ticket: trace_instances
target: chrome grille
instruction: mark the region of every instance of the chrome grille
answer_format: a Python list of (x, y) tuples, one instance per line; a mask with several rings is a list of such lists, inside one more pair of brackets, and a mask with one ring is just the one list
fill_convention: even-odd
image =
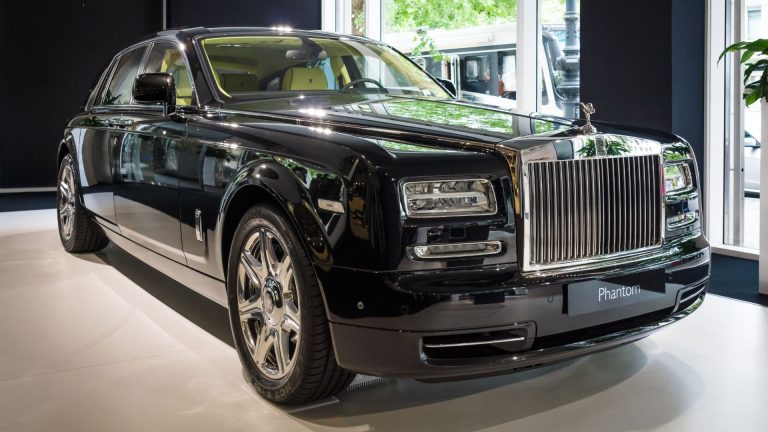
[(634, 156), (560, 161), (536, 161), (527, 163), (528, 175), (527, 181), (528, 199), (526, 225), (528, 240), (525, 250), (526, 267), (530, 269), (545, 268), (594, 257), (608, 257), (659, 245), (662, 240), (662, 183), (661, 160), (658, 155)]

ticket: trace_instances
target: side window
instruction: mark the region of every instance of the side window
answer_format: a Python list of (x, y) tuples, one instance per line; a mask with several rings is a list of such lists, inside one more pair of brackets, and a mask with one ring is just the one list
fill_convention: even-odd
[(134, 82), (137, 75), (139, 66), (145, 51), (145, 47), (141, 47), (123, 54), (101, 100), (100, 105), (127, 105), (131, 103)]
[(176, 104), (182, 106), (195, 104), (193, 91), (188, 72), (184, 61), (183, 54), (176, 46), (170, 43), (162, 42), (155, 44), (150, 52), (144, 73), (166, 73), (171, 75), (174, 79), (176, 87)]

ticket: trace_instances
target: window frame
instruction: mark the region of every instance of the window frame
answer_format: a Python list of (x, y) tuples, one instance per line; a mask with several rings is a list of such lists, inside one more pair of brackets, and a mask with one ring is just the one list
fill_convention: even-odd
[[(220, 33), (198, 35), (193, 38), (193, 45), (199, 60), (206, 83), (209, 87), (214, 98), (217, 102), (222, 103), (231, 102), (236, 100), (221, 93), (219, 88), (213, 75), (214, 71), (203, 45), (203, 41), (210, 38), (237, 37), (271, 37), (275, 35), (271, 33), (245, 32), (224, 32)], [(315, 34), (309, 32), (297, 31), (292, 34), (293, 37), (303, 36), (336, 40), (344, 38), (367, 44), (376, 44), (387, 48), (402, 58), (416, 68), (421, 69), (412, 59), (392, 46), (383, 42), (362, 37), (349, 35)], [(455, 96), (450, 93), (439, 80), (427, 73), (427, 77), (441, 89), (446, 92), (446, 99), (457, 100)]]
[(164, 38), (155, 38), (132, 45), (122, 50), (115, 55), (108, 69), (108, 77), (102, 82), (97, 95), (92, 102), (90, 110), (99, 111), (124, 110), (140, 110), (163, 111), (163, 106), (159, 105), (148, 105), (135, 103), (132, 96), (129, 104), (109, 105), (100, 104), (103, 99), (104, 93), (111, 83), (120, 61), (125, 54), (137, 49), (143, 48), (144, 52), (140, 61), (136, 76), (134, 79), (145, 72), (150, 52), (156, 43), (160, 42), (172, 44), (178, 49), (182, 56), (192, 88), (194, 105), (181, 105), (180, 108), (186, 108), (199, 109), (200, 102), (195, 84), (191, 72), (190, 65), (186, 51), (178, 41), (172, 38)]
[[(149, 56), (155, 45), (159, 43), (166, 43), (174, 46), (179, 51), (184, 62), (189, 82), (192, 89), (192, 98), (195, 103), (190, 105), (179, 105), (176, 107), (189, 108), (200, 108), (200, 103), (196, 88), (185, 47), (175, 39), (169, 38), (156, 38), (151, 40), (148, 47), (142, 62), (140, 74), (146, 73), (146, 68)], [(147, 107), (163, 107), (159, 105), (143, 105)]]
[(148, 51), (147, 47), (151, 44), (147, 41), (127, 47), (114, 56), (109, 77), (105, 82), (94, 102), (95, 104), (93, 108), (98, 109), (128, 109), (138, 106), (134, 102), (132, 94), (131, 96), (129, 104), (124, 104), (106, 105), (102, 104), (104, 93), (109, 87), (111, 84), (118, 67), (124, 55), (138, 49), (144, 49), (134, 80), (140, 74), (144, 67)]
[[(732, 85), (737, 81), (728, 72), (737, 77), (740, 84), (740, 73), (732, 71), (741, 64), (731, 61), (718, 61), (719, 55), (726, 46), (728, 41), (726, 35), (732, 31), (728, 26), (732, 25), (729, 6), (725, 3), (714, 0), (707, 0), (706, 30), (705, 111), (704, 162), (703, 189), (704, 229), (714, 253), (738, 257), (745, 259), (757, 260), (759, 256), (758, 250), (733, 245), (725, 243), (725, 176), (727, 176), (725, 150), (727, 141), (732, 143), (735, 134), (732, 127), (726, 127), (730, 115), (725, 108), (732, 94), (727, 96), (726, 85)], [(742, 101), (739, 94), (738, 101)]]

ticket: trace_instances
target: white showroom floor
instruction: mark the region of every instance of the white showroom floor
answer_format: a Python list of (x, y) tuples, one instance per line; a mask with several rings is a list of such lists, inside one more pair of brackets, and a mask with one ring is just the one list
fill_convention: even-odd
[(262, 430), (433, 431), (513, 430), (518, 431), (766, 431), (765, 410), (768, 405), (768, 308), (710, 295), (702, 308), (689, 318), (642, 341), (615, 350), (540, 369), (498, 377), (442, 384), (423, 384), (412, 381), (371, 381), (322, 404), (291, 412), (260, 399), (243, 382), (235, 351), (226, 342), (225, 310), (188, 291), (112, 246), (98, 255), (68, 256), (58, 244), (53, 210), (0, 213), (0, 431), (258, 431)]

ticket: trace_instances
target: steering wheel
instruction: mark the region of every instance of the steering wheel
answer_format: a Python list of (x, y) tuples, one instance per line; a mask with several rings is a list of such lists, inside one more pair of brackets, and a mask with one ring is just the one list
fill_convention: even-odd
[(378, 81), (374, 79), (370, 78), (359, 78), (361, 79), (356, 79), (351, 81), (340, 88), (340, 90), (345, 90), (350, 88), (357, 84), (367, 82), (371, 83), (376, 85), (382, 89), (386, 88)]

